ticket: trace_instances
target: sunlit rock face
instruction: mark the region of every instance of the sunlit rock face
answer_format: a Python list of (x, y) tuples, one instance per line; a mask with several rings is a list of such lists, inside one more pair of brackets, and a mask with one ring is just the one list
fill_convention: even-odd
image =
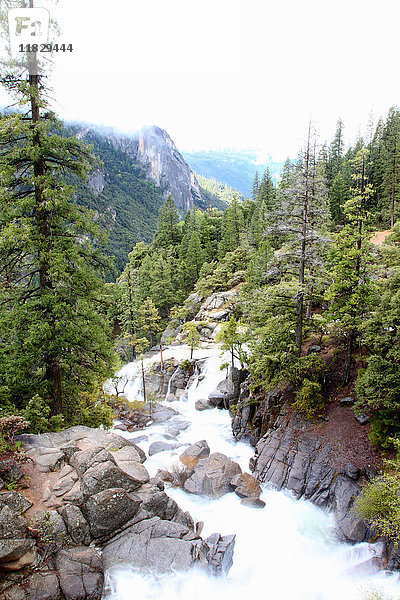
[(159, 127), (154, 126), (142, 130), (139, 134), (137, 154), (137, 160), (143, 165), (148, 176), (154, 183), (164, 191), (165, 195), (171, 194), (178, 210), (183, 213), (192, 209), (195, 202), (201, 199), (201, 193), (196, 177), (185, 161), (167, 132)]

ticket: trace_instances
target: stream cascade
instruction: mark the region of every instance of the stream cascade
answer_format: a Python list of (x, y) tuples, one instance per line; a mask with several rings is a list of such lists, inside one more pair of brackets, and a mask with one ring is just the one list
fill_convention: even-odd
[[(160, 574), (138, 571), (127, 565), (119, 565), (106, 572), (106, 600), (228, 600), (242, 599), (245, 594), (280, 600), (398, 600), (400, 596), (400, 574), (387, 571), (370, 572), (362, 567), (380, 551), (379, 544), (362, 543), (350, 546), (335, 539), (333, 516), (305, 500), (296, 500), (289, 491), (277, 491), (265, 482), (260, 498), (267, 504), (262, 510), (242, 505), (238, 496), (233, 492), (216, 499), (188, 493), (179, 488), (166, 485), (166, 491), (184, 511), (188, 511), (196, 522), (204, 522), (203, 538), (218, 530), (223, 535), (236, 534), (232, 568), (229, 573), (216, 577), (196, 568), (183, 572)], [(212, 453), (220, 452), (238, 463), (244, 472), (249, 472), (249, 461), (255, 450), (246, 442), (233, 440), (229, 411), (217, 409), (198, 411), (195, 407), (195, 401), (208, 398), (225, 376), (226, 370), (222, 371), (220, 366), (230, 361), (215, 343), (195, 351), (194, 358), (203, 360), (201, 369), (190, 382), (185, 394), (178, 401), (165, 401), (161, 402), (179, 413), (163, 423), (155, 422), (143, 429), (130, 432), (118, 430), (118, 434), (136, 442), (147, 454), (151, 444), (158, 441), (182, 444), (178, 448), (159, 452), (148, 458), (144, 464), (152, 477), (161, 469), (168, 470), (179, 463), (179, 456), (187, 446), (201, 440), (206, 440)], [(124, 366), (118, 375), (129, 379), (123, 393), (129, 401), (142, 399), (141, 363), (135, 361)], [(190, 357), (190, 349), (184, 345), (174, 345), (163, 350), (164, 361), (170, 358), (181, 361)], [(144, 360), (145, 370), (161, 360), (159, 353)]]

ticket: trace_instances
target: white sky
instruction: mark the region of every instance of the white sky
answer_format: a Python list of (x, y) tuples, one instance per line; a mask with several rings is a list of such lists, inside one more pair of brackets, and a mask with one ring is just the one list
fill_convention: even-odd
[[(397, 0), (324, 0), (115, 0), (60, 0), (57, 9), (62, 30), (59, 42), (72, 43), (75, 51), (57, 57), (52, 79), (57, 113), (64, 118), (114, 126), (128, 132), (147, 124), (156, 124), (166, 129), (180, 149), (207, 149), (216, 147), (257, 148), (278, 158), (296, 155), (305, 135), (310, 117), (315, 121), (321, 140), (331, 140), (339, 116), (344, 120), (346, 141), (353, 142), (358, 132), (366, 129), (371, 111), (375, 117), (385, 116), (390, 106), (400, 105), (400, 10)], [(3, 93), (0, 97), (0, 105), (7, 103)], [(35, 6), (42, 6), (45, 0), (36, 0)]]

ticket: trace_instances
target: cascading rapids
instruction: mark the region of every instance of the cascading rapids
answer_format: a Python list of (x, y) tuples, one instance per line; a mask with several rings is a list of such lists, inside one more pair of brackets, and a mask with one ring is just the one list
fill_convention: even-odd
[[(336, 542), (332, 533), (333, 521), (331, 516), (307, 501), (296, 500), (288, 493), (275, 491), (264, 486), (262, 497), (267, 506), (261, 510), (244, 507), (234, 493), (228, 494), (217, 500), (192, 495), (174, 487), (166, 490), (174, 498), (183, 510), (188, 510), (196, 521), (204, 521), (203, 538), (216, 531), (223, 535), (236, 533), (236, 541), (233, 566), (228, 575), (217, 578), (195, 569), (182, 573), (159, 575), (142, 574), (128, 567), (117, 567), (107, 575), (108, 587), (107, 600), (242, 600), (246, 596), (280, 600), (398, 600), (400, 596), (400, 582), (397, 574), (383, 572), (373, 575), (356, 574), (357, 567), (373, 555), (376, 547), (365, 543), (352, 546)], [(221, 452), (238, 462), (243, 470), (248, 472), (248, 462), (254, 450), (245, 443), (233, 441), (228, 411), (215, 409), (198, 412), (194, 405), (196, 400), (207, 397), (224, 377), (219, 366), (228, 359), (221, 356), (217, 346), (195, 351), (195, 358), (207, 358), (202, 373), (205, 377), (200, 381), (196, 379), (188, 389), (188, 401), (164, 402), (179, 412), (178, 420), (189, 421), (189, 426), (178, 435), (177, 440), (182, 443), (192, 443), (206, 438), (212, 452)], [(168, 468), (176, 462), (182, 449), (157, 453), (144, 463), (152, 476), (161, 468)], [(166, 441), (165, 434), (171, 421), (152, 425), (143, 432), (122, 433), (129, 439), (145, 433), (149, 439), (140, 445), (146, 452), (151, 442), (161, 440)], [(129, 363), (119, 373), (133, 378), (125, 392), (130, 400), (137, 398), (141, 391), (139, 363)], [(165, 359), (172, 357), (181, 360), (189, 357), (189, 347), (181, 345), (163, 351)], [(146, 367), (161, 359), (156, 355), (146, 360)]]

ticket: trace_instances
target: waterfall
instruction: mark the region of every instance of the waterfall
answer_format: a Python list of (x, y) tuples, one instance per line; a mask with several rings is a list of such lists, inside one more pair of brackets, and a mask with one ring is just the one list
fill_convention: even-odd
[[(276, 600), (398, 600), (400, 596), (399, 574), (384, 572), (367, 575), (359, 566), (374, 555), (379, 548), (375, 545), (364, 543), (351, 546), (336, 541), (333, 534), (333, 516), (306, 501), (297, 500), (288, 492), (274, 490), (264, 484), (261, 497), (266, 503), (266, 508), (259, 510), (242, 506), (236, 494), (230, 493), (217, 500), (189, 494), (178, 488), (166, 488), (167, 493), (174, 498), (183, 510), (188, 510), (196, 521), (204, 521), (203, 538), (218, 530), (223, 535), (236, 533), (236, 541), (233, 566), (226, 576), (215, 578), (196, 568), (187, 572), (162, 575), (143, 574), (128, 567), (118, 567), (107, 574), (108, 588), (107, 600), (238, 600), (247, 595)], [(194, 358), (206, 358), (202, 371), (202, 381), (197, 375), (189, 387), (187, 401), (162, 402), (180, 412), (174, 419), (161, 424), (155, 424), (142, 431), (122, 434), (129, 439), (145, 433), (149, 440), (139, 444), (146, 452), (153, 441), (172, 439), (167, 430), (175, 421), (188, 422), (187, 428), (181, 430), (174, 441), (188, 444), (206, 438), (212, 452), (222, 452), (240, 464), (243, 471), (249, 472), (248, 462), (254, 451), (248, 444), (233, 440), (228, 411), (216, 409), (198, 412), (195, 408), (196, 400), (208, 397), (225, 375), (219, 368), (227, 359), (221, 356), (218, 346), (196, 350)], [(177, 462), (183, 448), (154, 454), (144, 463), (153, 477), (160, 468), (168, 469)], [(137, 363), (130, 363), (120, 371), (133, 378), (126, 393), (129, 400), (134, 400), (141, 386), (136, 381), (141, 376)], [(174, 346), (162, 351), (165, 359), (174, 357), (178, 360), (190, 357), (188, 346)], [(160, 360), (159, 354), (146, 360), (146, 366)]]

